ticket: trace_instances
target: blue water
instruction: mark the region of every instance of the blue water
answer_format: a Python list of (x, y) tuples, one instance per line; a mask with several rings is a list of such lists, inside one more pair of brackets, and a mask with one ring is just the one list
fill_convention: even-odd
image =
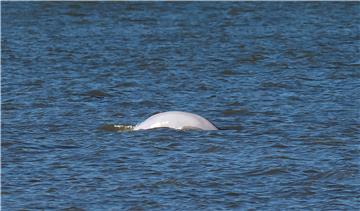
[[(1, 2), (2, 11), (1, 20), (1, 130), (1, 189), (2, 210), (247, 210), (356, 210), (360, 207), (359, 144), (360, 118), (360, 52), (360, 2), (354, 2), (138, 2)], [(133, 126), (155, 113), (170, 110), (189, 111), (203, 116), (224, 130), (214, 131), (179, 131), (168, 129), (141, 131), (120, 130), (116, 125)]]

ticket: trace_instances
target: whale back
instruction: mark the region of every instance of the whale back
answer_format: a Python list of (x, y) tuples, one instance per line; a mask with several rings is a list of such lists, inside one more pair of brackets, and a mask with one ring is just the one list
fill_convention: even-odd
[(143, 130), (163, 127), (176, 129), (179, 130), (191, 129), (208, 130), (218, 130), (211, 122), (200, 116), (196, 114), (186, 112), (176, 111), (165, 112), (156, 114), (150, 117), (144, 121), (134, 127), (134, 130)]

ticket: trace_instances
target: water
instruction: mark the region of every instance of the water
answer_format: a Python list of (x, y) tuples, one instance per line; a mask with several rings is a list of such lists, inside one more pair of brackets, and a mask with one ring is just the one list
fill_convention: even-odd
[[(360, 207), (359, 146), (360, 63), (359, 46), (360, 2), (281, 2), (228, 2), (224, 3), (156, 2), (93, 2), (89, 3), (69, 2), (3, 2), (2, 7), (1, 69), (2, 177), (2, 210), (231, 210), (248, 209), (269, 210), (302, 209), (327, 210), (356, 210)], [(169, 110), (182, 110), (202, 115), (224, 130), (214, 131), (179, 131), (168, 129), (145, 131), (125, 130), (155, 113)], [(123, 125), (123, 130), (115, 125)]]

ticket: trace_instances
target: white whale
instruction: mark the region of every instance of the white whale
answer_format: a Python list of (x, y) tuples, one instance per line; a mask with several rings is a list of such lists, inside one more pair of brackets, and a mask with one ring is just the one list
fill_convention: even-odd
[(200, 116), (192, 113), (187, 112), (175, 111), (169, 111), (167, 112), (159, 113), (154, 115), (150, 117), (144, 121), (136, 125), (133, 130), (144, 130), (163, 127), (176, 129), (179, 130), (189, 129), (208, 130), (218, 130), (211, 122)]

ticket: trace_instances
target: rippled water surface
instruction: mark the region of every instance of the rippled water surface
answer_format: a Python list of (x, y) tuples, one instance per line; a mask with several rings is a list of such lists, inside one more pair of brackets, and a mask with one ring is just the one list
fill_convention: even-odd
[[(3, 210), (227, 210), (250, 209), (265, 210), (306, 209), (356, 210), (360, 207), (359, 148), (360, 63), (359, 46), (360, 3), (356, 2), (279, 3), (273, 2), (174, 2), (168, 3), (140, 2), (136, 3), (122, 2), (80, 3), (72, 2), (6, 2), (2, 6), (1, 68), (2, 182), (1, 198)], [(149, 131), (132, 131), (127, 129), (155, 113), (170, 110), (180, 110), (196, 113), (208, 119), (224, 130), (214, 131), (179, 131), (168, 129), (157, 129)]]

